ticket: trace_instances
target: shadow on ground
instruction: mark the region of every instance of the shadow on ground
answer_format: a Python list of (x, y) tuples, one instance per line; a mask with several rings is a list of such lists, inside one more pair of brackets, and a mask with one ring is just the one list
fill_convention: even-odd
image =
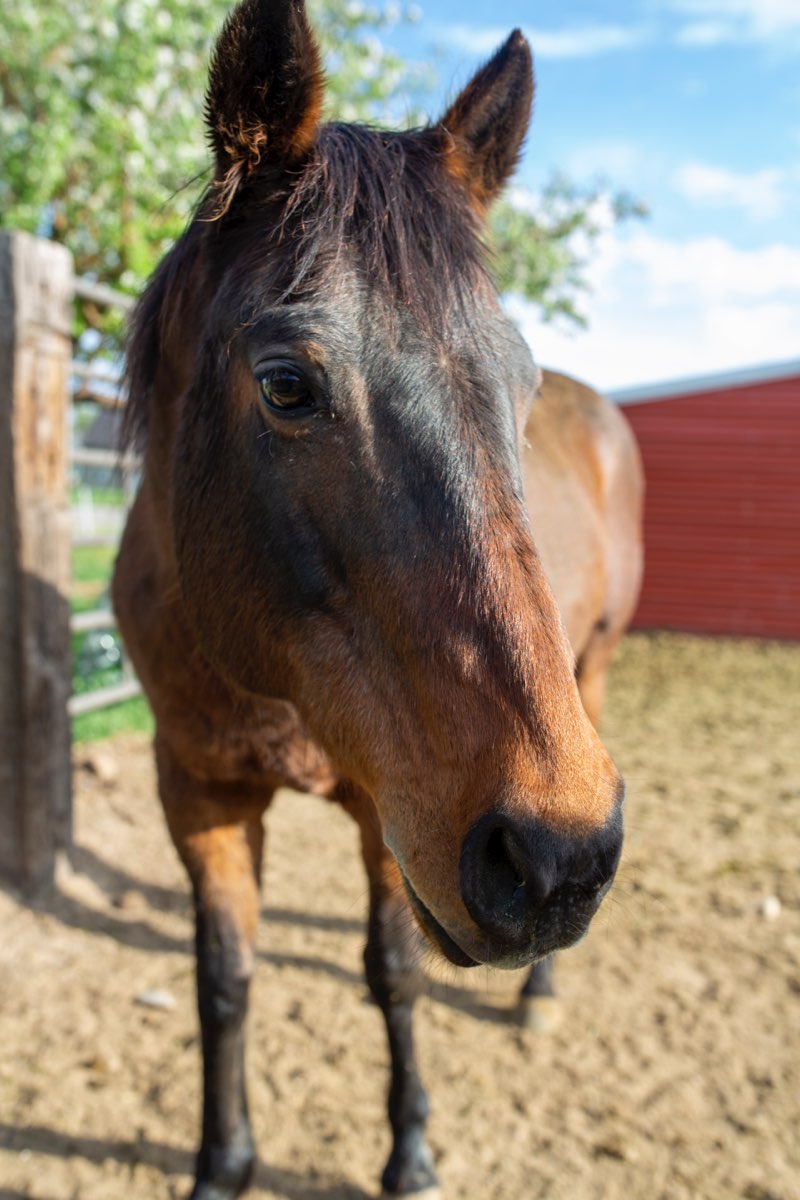
[[(130, 1142), (78, 1137), (41, 1126), (17, 1127), (0, 1122), (0, 1146), (11, 1150), (62, 1158), (80, 1157), (98, 1165), (110, 1159), (132, 1167), (140, 1164), (155, 1168), (165, 1174), (193, 1175), (195, 1157), (193, 1153), (171, 1145), (142, 1138)], [(310, 1182), (299, 1173), (259, 1163), (254, 1182), (260, 1187), (270, 1190), (291, 1200), (371, 1200), (370, 1195), (357, 1186), (343, 1182)], [(0, 1200), (38, 1200), (30, 1194), (0, 1188)]]

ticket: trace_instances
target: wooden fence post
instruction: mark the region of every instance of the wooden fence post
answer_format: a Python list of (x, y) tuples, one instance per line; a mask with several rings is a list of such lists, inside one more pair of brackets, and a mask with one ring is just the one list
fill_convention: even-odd
[(53, 881), (57, 853), (71, 838), (70, 726), (67, 711), (71, 672), (69, 613), (70, 545), (67, 476), (67, 412), (70, 363), (73, 272), (71, 256), (65, 248), (27, 234), (0, 232), (0, 874), (30, 891)]

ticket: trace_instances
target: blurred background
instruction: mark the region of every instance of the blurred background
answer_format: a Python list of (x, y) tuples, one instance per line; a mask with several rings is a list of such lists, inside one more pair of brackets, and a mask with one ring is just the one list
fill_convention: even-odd
[[(512, 203), (536, 213), (554, 178), (597, 198), (591, 207), (598, 238), (583, 245), (574, 309), (589, 322), (585, 333), (560, 321), (544, 325), (534, 308), (513, 302), (540, 360), (580, 373), (604, 390), (798, 357), (798, 304), (800, 300), (800, 90), (797, 83), (800, 7), (792, 0), (575, 0), (557, 6), (499, 0), (488, 8), (471, 0), (442, 0), (425, 6), (423, 22), (398, 32), (397, 44), (412, 53), (434, 38), (443, 51), (438, 75), (445, 86), (462, 77), (466, 61), (489, 53), (515, 22), (521, 25), (533, 46), (538, 83), (535, 117)], [(620, 194), (648, 212), (647, 220), (614, 221), (614, 199)]]

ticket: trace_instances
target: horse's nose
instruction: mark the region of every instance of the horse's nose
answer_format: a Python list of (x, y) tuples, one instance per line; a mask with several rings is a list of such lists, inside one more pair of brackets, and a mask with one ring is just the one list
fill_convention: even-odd
[(622, 809), (618, 806), (605, 826), (585, 836), (555, 832), (536, 820), (516, 818), (497, 809), (481, 817), (466, 835), (459, 865), (462, 896), (469, 914), (496, 949), (492, 959), (532, 958), (569, 944), (582, 934), (612, 881), (622, 851)]

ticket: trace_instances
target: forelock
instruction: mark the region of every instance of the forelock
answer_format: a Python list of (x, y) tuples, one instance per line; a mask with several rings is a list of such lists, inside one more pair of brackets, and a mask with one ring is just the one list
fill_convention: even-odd
[(267, 247), (272, 296), (280, 301), (310, 297), (316, 289), (324, 288), (346, 267), (356, 267), (370, 287), (380, 288), (391, 305), (406, 307), (429, 332), (436, 334), (446, 326), (455, 308), (463, 307), (486, 276), (480, 223), (466, 193), (446, 168), (447, 151), (439, 131), (425, 130), (391, 133), (363, 126), (331, 124), (322, 128), (313, 152), (299, 173), (291, 178), (272, 247)]

